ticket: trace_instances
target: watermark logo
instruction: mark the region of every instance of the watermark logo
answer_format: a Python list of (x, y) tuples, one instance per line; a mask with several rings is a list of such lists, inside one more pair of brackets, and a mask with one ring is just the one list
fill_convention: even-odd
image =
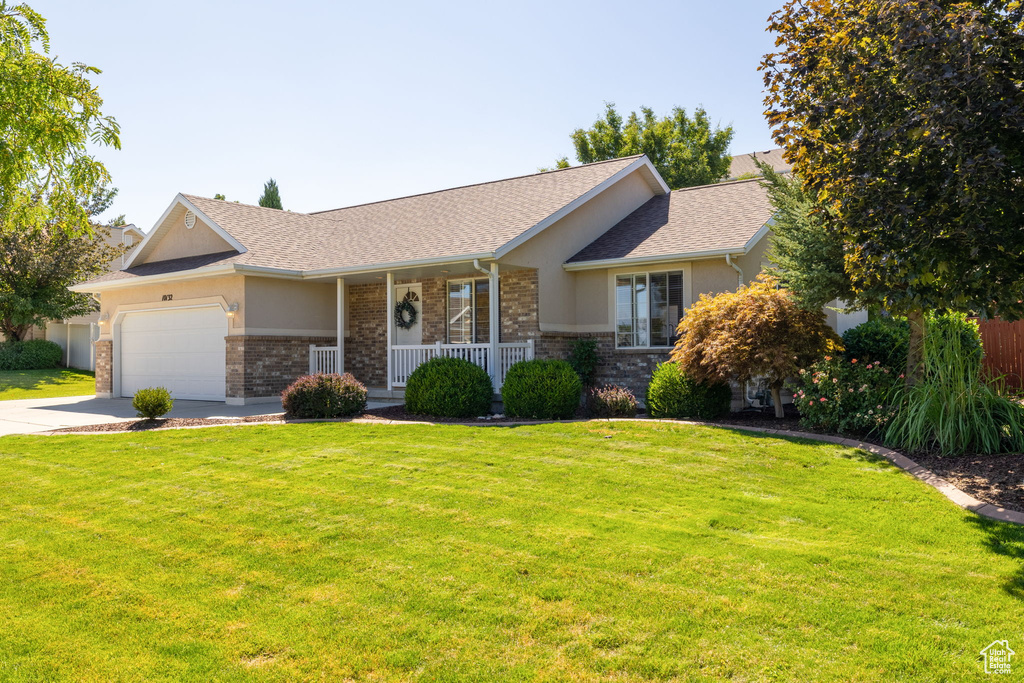
[(1011, 649), (1007, 640), (996, 640), (983, 649), (979, 652), (984, 659), (984, 669), (986, 674), (1009, 674), (1011, 671), (1011, 659), (1016, 653)]

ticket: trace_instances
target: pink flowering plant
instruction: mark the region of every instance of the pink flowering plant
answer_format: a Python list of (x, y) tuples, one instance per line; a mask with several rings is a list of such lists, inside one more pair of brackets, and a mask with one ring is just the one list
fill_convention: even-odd
[(901, 382), (901, 375), (878, 363), (860, 362), (856, 359), (845, 359), (841, 356), (826, 356), (808, 368), (800, 370), (795, 382), (791, 383), (795, 404), (800, 411), (802, 424), (810, 428), (836, 433), (864, 435), (884, 428), (895, 412), (893, 391)]

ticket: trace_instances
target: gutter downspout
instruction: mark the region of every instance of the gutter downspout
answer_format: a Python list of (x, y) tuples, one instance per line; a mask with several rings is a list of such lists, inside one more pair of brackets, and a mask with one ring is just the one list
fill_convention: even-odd
[(744, 275), (742, 270), (737, 264), (732, 261), (730, 254), (726, 254), (725, 258), (727, 264), (735, 270), (738, 274), (738, 287), (742, 287), (744, 284)]
[(475, 269), (484, 274), (490, 276), (491, 271), (482, 267), (479, 259), (473, 259), (473, 265)]

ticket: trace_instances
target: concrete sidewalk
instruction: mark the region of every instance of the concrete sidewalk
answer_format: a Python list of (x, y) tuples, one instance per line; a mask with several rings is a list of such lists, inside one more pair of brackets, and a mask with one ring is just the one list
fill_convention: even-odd
[[(0, 436), (38, 432), (67, 427), (137, 420), (130, 398), (100, 399), (90, 396), (0, 401)], [(229, 418), (282, 413), (281, 401), (243, 406), (233, 406), (220, 402), (175, 400), (173, 410), (165, 417), (190, 418)]]

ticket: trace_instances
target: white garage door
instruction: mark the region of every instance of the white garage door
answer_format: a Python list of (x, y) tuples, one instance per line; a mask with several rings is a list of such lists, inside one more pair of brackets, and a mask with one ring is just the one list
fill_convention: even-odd
[(174, 309), (162, 311), (130, 313), (122, 319), (120, 335), (121, 396), (131, 397), (140, 388), (163, 386), (168, 389), (175, 399), (225, 400), (225, 337), (227, 333), (227, 319), (221, 307), (206, 307), (192, 309)]

